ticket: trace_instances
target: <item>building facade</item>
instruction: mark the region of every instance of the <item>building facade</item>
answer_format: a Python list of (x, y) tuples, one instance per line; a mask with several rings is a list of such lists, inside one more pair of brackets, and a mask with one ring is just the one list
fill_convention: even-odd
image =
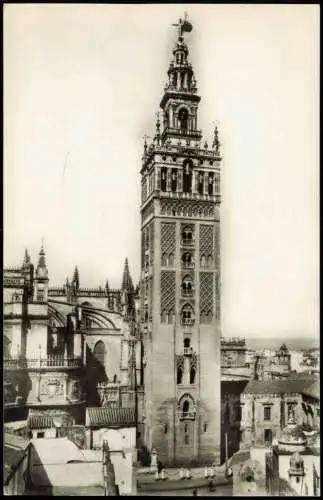
[(184, 32), (193, 29), (186, 19), (178, 23), (179, 33), (167, 74), (168, 79), (160, 105), (163, 118), (161, 123), (158, 115), (155, 138), (150, 145), (145, 142), (141, 173), (141, 311), (141, 328), (143, 332), (145, 401), (144, 408), (144, 440), (149, 450), (156, 448), (162, 462), (218, 461), (220, 448), (220, 190), (220, 157), (218, 133), (216, 128), (212, 148), (202, 141), (202, 133), (198, 126), (199, 97), (193, 68), (188, 59), (188, 48), (184, 40)]
[(12, 269), (4, 269), (4, 335), (8, 340), (8, 350), (4, 358), (4, 396), (6, 421), (27, 419), (30, 430), (35, 437), (56, 436), (56, 426), (79, 424), (85, 424), (85, 406), (114, 406), (126, 408), (136, 406), (136, 388), (141, 379), (141, 343), (136, 337), (135, 292), (126, 259), (121, 288), (117, 290), (110, 290), (107, 283), (104, 289), (81, 288), (78, 268), (75, 269), (72, 279), (59, 287), (50, 287), (44, 249), (39, 252), (38, 264), (35, 271), (27, 251), (22, 266)]

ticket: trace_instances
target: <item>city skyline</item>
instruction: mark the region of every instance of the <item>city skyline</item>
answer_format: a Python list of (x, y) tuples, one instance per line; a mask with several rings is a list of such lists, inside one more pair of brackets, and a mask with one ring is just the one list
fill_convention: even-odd
[[(142, 6), (100, 5), (6, 5), (4, 11), (4, 255), (6, 265), (19, 265), (27, 246), (35, 263), (43, 237), (51, 285), (62, 283), (78, 264), (82, 286), (103, 286), (108, 278), (111, 288), (120, 287), (125, 256), (128, 260), (135, 283), (139, 277), (140, 235), (140, 168), (144, 134), (154, 135), (154, 123), (176, 34), (172, 25), (185, 10), (185, 5), (146, 5)], [(222, 252), (223, 334), (270, 336), (274, 333), (318, 336), (318, 106), (318, 11), (315, 6), (233, 6), (191, 5), (186, 8), (194, 29), (187, 39), (201, 97), (200, 129), (210, 145), (215, 119), (218, 123), (223, 154)]]

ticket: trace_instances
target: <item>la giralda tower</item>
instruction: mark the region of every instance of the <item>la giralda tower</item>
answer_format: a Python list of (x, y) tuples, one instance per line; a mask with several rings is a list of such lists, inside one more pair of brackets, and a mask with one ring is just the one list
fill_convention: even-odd
[(212, 147), (203, 141), (198, 119), (200, 97), (198, 93), (197, 84), (184, 35), (192, 30), (192, 24), (185, 18), (177, 23), (178, 34), (167, 74), (167, 83), (162, 94), (154, 139), (149, 144), (145, 141), (141, 172), (141, 322), (144, 351), (144, 410), (143, 415), (144, 441), (149, 450), (155, 449), (163, 464), (220, 463), (220, 383), (220, 167), (221, 159), (217, 128), (215, 127)]

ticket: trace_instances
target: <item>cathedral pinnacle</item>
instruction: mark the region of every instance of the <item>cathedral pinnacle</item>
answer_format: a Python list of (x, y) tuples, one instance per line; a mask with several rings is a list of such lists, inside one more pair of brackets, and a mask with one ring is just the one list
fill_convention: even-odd
[(121, 289), (121, 291), (133, 291), (133, 285), (129, 270), (128, 260), (126, 257), (125, 262), (123, 274)]
[(212, 148), (214, 148), (216, 153), (219, 154), (220, 152), (220, 146), (221, 144), (219, 140), (219, 134), (217, 125), (215, 125), (214, 133), (214, 137), (212, 145)]
[(72, 283), (74, 286), (76, 290), (78, 290), (80, 285), (79, 277), (79, 273), (78, 268), (76, 265), (75, 268), (73, 276)]

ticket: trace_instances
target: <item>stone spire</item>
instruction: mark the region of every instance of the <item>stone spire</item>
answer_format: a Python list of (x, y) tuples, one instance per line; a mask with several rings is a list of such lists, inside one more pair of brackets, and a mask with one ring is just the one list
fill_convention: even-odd
[(25, 249), (23, 264), (23, 267), (28, 266), (30, 263), (30, 257), (27, 249)]
[(79, 277), (79, 273), (78, 268), (76, 265), (75, 267), (72, 281), (72, 285), (74, 285), (75, 289), (78, 290), (80, 285)]
[(121, 289), (122, 293), (124, 291), (133, 291), (133, 284), (132, 279), (130, 275), (128, 263), (128, 259), (126, 257), (125, 262), (123, 274)]

